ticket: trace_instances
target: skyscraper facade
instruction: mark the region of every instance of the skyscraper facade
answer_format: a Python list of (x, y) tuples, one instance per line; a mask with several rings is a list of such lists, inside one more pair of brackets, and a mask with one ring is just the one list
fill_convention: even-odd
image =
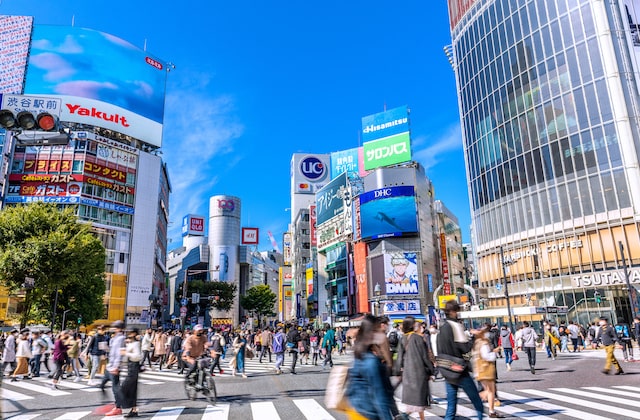
[(634, 284), (640, 283), (640, 222), (639, 113), (637, 30), (635, 1), (495, 0), (449, 0), (453, 61), (458, 93), (480, 289), (493, 307), (506, 307), (504, 284), (507, 280), (512, 306), (532, 308), (527, 312), (534, 321), (543, 317), (578, 320), (583, 323), (601, 315), (628, 320), (639, 311)]

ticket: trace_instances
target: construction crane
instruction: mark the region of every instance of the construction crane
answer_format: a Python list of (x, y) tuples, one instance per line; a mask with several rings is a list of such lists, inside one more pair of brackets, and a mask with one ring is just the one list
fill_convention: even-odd
[(276, 241), (273, 235), (270, 231), (268, 231), (268, 235), (269, 237), (274, 250), (278, 253), (280, 253), (280, 250)]

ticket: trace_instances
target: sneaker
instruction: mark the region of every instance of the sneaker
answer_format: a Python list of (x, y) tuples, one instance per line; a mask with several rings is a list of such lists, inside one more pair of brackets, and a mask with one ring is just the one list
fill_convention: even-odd
[(224, 374), (224, 370), (220, 369), (220, 375)]
[(511, 365), (509, 364), (507, 364), (507, 370), (510, 371), (511, 371)]
[(122, 409), (115, 407), (114, 408), (105, 414), (105, 416), (117, 416), (122, 415)]
[(535, 374), (535, 367), (533, 366), (530, 367), (531, 374)]
[(491, 412), (490, 414), (489, 412), (489, 417), (492, 418), (501, 418), (503, 417), (499, 414), (495, 412)]
[(624, 371), (622, 369), (618, 370), (615, 374), (615, 375), (619, 375), (624, 374)]
[(55, 390), (56, 389), (58, 389), (57, 385), (55, 384), (57, 383), (49, 382), (51, 383), (47, 383), (47, 386)]
[(77, 376), (74, 380), (74, 382), (79, 382), (81, 381), (81, 377)]

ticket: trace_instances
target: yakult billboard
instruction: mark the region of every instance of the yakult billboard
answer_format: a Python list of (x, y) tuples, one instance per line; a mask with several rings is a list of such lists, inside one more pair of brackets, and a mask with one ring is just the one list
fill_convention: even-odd
[(161, 141), (164, 106), (166, 72), (161, 61), (129, 43), (106, 33), (80, 28), (61, 26), (34, 25), (24, 90), (25, 94), (54, 96), (63, 100), (61, 120), (98, 126), (128, 135), (156, 146), (161, 146)]

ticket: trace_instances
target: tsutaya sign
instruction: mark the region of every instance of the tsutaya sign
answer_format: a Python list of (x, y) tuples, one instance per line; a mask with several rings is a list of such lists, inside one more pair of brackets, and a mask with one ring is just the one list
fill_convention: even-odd
[[(613, 271), (609, 271), (599, 272), (591, 274), (572, 277), (572, 282), (575, 287), (595, 287), (602, 286), (625, 285), (626, 283), (625, 275), (623, 270), (615, 270)], [(630, 283), (640, 283), (640, 269), (636, 268), (633, 268), (628, 271)]]

